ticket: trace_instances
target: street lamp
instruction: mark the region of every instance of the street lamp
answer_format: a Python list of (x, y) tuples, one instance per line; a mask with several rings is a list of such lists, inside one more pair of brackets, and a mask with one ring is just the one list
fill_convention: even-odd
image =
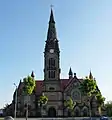
[(39, 107), (42, 119), (43, 120), (43, 116), (42, 109), (42, 104), (39, 100), (38, 103), (38, 107)]
[(14, 86), (16, 87), (15, 94), (15, 105), (14, 114), (14, 118), (16, 118), (17, 108), (17, 86), (14, 82)]

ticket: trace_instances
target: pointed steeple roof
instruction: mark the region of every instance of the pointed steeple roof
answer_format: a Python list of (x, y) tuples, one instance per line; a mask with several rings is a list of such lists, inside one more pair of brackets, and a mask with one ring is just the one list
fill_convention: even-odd
[(35, 71), (32, 71), (31, 76), (33, 79), (35, 77), (34, 72)]
[(72, 77), (73, 73), (71, 69), (71, 66), (69, 70), (69, 75), (71, 75)]
[(48, 50), (53, 49), (59, 53), (59, 46), (58, 42), (56, 29), (55, 24), (54, 15), (53, 14), (53, 10), (51, 7), (51, 10), (49, 22), (48, 30), (47, 34), (47, 38), (45, 47), (45, 51), (50, 51)]
[(49, 20), (49, 24), (47, 36), (47, 41), (53, 40), (57, 39), (57, 35), (55, 25), (54, 17), (52, 8), (51, 7), (50, 19)]
[(22, 82), (20, 78), (20, 84)]
[(93, 79), (93, 76), (91, 71), (90, 69), (89, 79)]
[(55, 23), (54, 18), (53, 11), (51, 7), (51, 11), (49, 23)]

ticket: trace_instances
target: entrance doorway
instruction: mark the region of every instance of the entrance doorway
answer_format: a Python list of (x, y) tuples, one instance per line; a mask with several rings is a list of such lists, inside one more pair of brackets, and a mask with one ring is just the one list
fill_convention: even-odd
[(80, 112), (77, 108), (75, 111), (75, 116), (78, 117), (80, 116)]
[(50, 107), (48, 111), (48, 117), (56, 117), (56, 109), (54, 107)]
[(84, 109), (83, 114), (84, 117), (87, 117), (88, 116), (88, 112), (87, 109)]

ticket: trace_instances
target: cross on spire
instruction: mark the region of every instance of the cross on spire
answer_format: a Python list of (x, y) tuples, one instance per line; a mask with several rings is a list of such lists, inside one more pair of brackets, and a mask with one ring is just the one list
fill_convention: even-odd
[(51, 9), (55, 6), (51, 4), (51, 6), (50, 4)]

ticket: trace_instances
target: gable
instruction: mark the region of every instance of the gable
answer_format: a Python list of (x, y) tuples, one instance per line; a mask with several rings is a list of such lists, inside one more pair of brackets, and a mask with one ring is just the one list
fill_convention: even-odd
[(66, 92), (73, 89), (74, 87), (77, 88), (80, 84), (81, 83), (80, 79), (79, 79), (75, 77), (73, 78), (71, 78), (71, 79), (66, 86), (64, 92)]

